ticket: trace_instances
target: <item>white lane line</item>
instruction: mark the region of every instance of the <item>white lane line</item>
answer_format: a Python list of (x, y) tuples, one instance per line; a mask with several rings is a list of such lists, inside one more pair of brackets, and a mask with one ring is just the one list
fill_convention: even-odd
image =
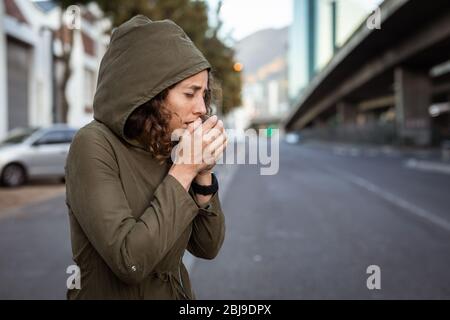
[(406, 210), (408, 212), (428, 221), (429, 222), (447, 231), (450, 231), (450, 222), (417, 206), (391, 193), (385, 191), (381, 188), (377, 186), (369, 181), (361, 177), (345, 172), (339, 172), (332, 168), (328, 166), (326, 166), (328, 170), (345, 179), (350, 182), (363, 188), (377, 195), (388, 202)]
[(421, 160), (417, 160), (413, 158), (406, 160), (404, 166), (410, 169), (415, 169), (425, 171), (435, 172), (447, 174), (450, 174), (450, 165), (448, 164), (440, 163), (431, 161)]
[[(224, 165), (215, 170), (217, 172), (219, 183), (219, 197), (222, 203), (225, 197), (229, 187), (238, 169), (238, 165)], [(183, 262), (189, 274), (190, 273), (194, 265), (196, 258), (186, 250), (183, 257)]]

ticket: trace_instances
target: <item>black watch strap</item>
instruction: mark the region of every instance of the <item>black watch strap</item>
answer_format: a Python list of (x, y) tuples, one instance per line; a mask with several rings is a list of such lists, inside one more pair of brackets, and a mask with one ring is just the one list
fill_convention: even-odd
[(197, 184), (194, 180), (191, 185), (193, 190), (196, 194), (205, 195), (210, 195), (216, 193), (218, 190), (218, 181), (214, 173), (211, 173), (212, 177), (212, 184), (208, 186), (205, 186)]

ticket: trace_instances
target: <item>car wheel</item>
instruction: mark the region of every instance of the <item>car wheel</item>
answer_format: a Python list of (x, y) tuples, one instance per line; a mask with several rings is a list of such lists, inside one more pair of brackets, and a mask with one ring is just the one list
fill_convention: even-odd
[(22, 185), (26, 180), (26, 174), (25, 169), (21, 166), (17, 164), (8, 164), (4, 169), (1, 176), (1, 181), (3, 185), (10, 187), (16, 187)]

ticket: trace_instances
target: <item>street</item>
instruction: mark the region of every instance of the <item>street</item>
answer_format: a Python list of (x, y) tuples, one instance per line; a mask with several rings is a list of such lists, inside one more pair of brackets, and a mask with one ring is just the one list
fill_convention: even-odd
[[(212, 261), (194, 259), (189, 264), (192, 282), (198, 299), (436, 299), (450, 298), (450, 276), (447, 271), (450, 261), (450, 174), (415, 169), (407, 165), (409, 158), (398, 154), (352, 152), (346, 153), (329, 146), (304, 144), (290, 145), (282, 143), (280, 150), (280, 170), (276, 176), (261, 176), (257, 165), (243, 165), (219, 171), (222, 203), (227, 225), (226, 238), (220, 254)], [(15, 209), (0, 220), (0, 299), (65, 299), (66, 268), (73, 263), (71, 259), (69, 229), (63, 195)], [(372, 265), (379, 266), (381, 273), (381, 289), (368, 290), (366, 283), (368, 277), (367, 268)]]
[[(404, 166), (405, 158), (380, 155), (362, 156), (342, 156), (329, 149), (282, 145), (280, 152), (280, 170), (277, 176), (260, 176), (256, 167), (241, 165), (227, 193), (223, 207), (227, 220), (227, 237), (219, 257), (212, 261), (197, 261), (193, 266), (192, 279), (199, 299), (362, 299), (381, 298), (416, 299), (423, 298), (438, 299), (450, 297), (450, 277), (447, 272), (450, 261), (450, 231), (398, 205), (401, 199), (415, 209), (420, 208), (434, 216), (450, 221), (450, 176), (446, 175), (412, 170)], [(378, 265), (381, 269), (381, 290), (368, 290), (366, 284), (369, 275), (365, 272), (369, 265)], [(367, 181), (393, 195), (393, 201), (389, 201), (376, 192), (368, 190), (355, 183), (355, 177)]]

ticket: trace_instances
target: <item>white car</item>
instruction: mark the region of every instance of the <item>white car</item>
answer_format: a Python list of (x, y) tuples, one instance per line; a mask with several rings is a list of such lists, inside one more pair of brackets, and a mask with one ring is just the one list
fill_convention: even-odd
[(0, 142), (0, 183), (5, 186), (14, 187), (24, 184), (28, 179), (37, 178), (48, 178), (53, 177), (64, 178), (65, 174), (65, 163), (70, 144), (77, 130), (61, 123), (44, 128), (21, 128), (11, 131), (5, 139)]

